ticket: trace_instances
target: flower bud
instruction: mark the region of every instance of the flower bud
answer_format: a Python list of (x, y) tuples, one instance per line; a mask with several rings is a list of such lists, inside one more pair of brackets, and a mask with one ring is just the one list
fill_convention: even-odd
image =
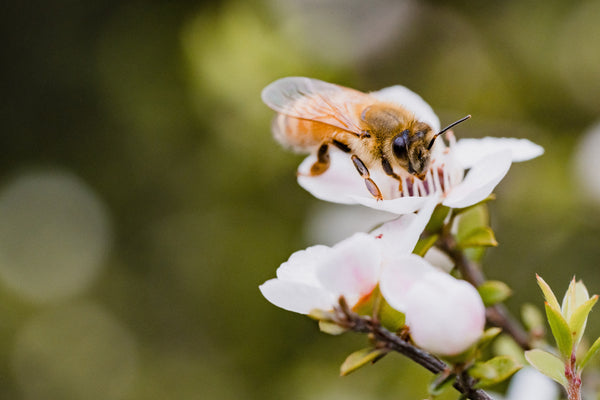
[(435, 354), (446, 356), (452, 356), (460, 354), (476, 343), (483, 333), (485, 322), (485, 307), (476, 289), (466, 281), (458, 280), (442, 272), (428, 273), (412, 286), (407, 296), (406, 303), (406, 323), (409, 327), (412, 339), (420, 347)]

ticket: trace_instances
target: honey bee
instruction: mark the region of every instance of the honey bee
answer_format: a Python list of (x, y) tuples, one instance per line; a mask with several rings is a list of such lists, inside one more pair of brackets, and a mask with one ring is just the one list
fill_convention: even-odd
[(402, 105), (378, 99), (375, 95), (314, 79), (302, 77), (286, 77), (278, 80), (265, 87), (261, 96), (263, 101), (278, 114), (273, 120), (272, 127), (274, 136), (280, 143), (302, 152), (315, 152), (317, 159), (310, 169), (309, 175), (316, 176), (325, 172), (329, 166), (329, 146), (334, 146), (349, 154), (356, 169), (363, 179), (370, 194), (377, 200), (383, 200), (381, 192), (370, 176), (369, 169), (381, 166), (385, 173), (402, 183), (401, 175), (408, 175), (423, 180), (430, 166), (432, 149), (436, 138), (454, 126), (470, 117), (466, 116), (438, 132), (434, 131), (430, 125), (417, 119), (414, 113)]

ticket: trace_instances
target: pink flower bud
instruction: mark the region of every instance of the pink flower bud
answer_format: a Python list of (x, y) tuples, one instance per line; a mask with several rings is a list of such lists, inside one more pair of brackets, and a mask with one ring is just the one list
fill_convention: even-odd
[(435, 354), (446, 356), (451, 356), (460, 354), (477, 342), (483, 333), (485, 322), (485, 307), (476, 289), (466, 281), (458, 280), (442, 272), (428, 273), (412, 286), (406, 297), (406, 322), (409, 327), (412, 339), (420, 347)]

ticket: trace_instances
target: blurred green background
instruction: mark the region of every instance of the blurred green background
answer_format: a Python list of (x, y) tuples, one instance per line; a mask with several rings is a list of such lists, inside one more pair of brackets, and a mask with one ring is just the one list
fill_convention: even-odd
[[(295, 169), (302, 157), (283, 150), (270, 136), (271, 111), (260, 102), (260, 90), (274, 79), (291, 75), (310, 76), (367, 91), (402, 83), (423, 96), (439, 114), (443, 126), (470, 112), (474, 118), (456, 131), (458, 137), (508, 136), (529, 138), (547, 149), (543, 158), (513, 166), (490, 208), (500, 247), (488, 252), (484, 264), (488, 277), (506, 280), (516, 293), (507, 303), (514, 312), (525, 301), (543, 304), (534, 279), (537, 271), (561, 294), (574, 274), (583, 279), (592, 293), (600, 293), (600, 158), (600, 24), (600, 1), (511, 1), (497, 2), (437, 1), (284, 0), (199, 2), (187, 1), (65, 1), (11, 2), (3, 7), (0, 124), (0, 398), (18, 399), (373, 399), (424, 398), (430, 374), (396, 355), (343, 379), (337, 369), (347, 354), (365, 345), (365, 338), (349, 334), (336, 338), (319, 333), (314, 321), (270, 306), (257, 289), (293, 251), (321, 242), (332, 243), (373, 221), (360, 208), (349, 214), (312, 198), (295, 183)], [(592, 336), (600, 335), (600, 314), (593, 313), (588, 327)]]

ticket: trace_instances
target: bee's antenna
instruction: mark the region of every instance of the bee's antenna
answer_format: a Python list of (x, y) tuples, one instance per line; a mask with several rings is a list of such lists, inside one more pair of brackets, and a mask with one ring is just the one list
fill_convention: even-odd
[(428, 147), (429, 151), (432, 147), (436, 138), (458, 124), (463, 122), (471, 118), (471, 115), (468, 115), (451, 124), (444, 128), (434, 136), (430, 143)]

